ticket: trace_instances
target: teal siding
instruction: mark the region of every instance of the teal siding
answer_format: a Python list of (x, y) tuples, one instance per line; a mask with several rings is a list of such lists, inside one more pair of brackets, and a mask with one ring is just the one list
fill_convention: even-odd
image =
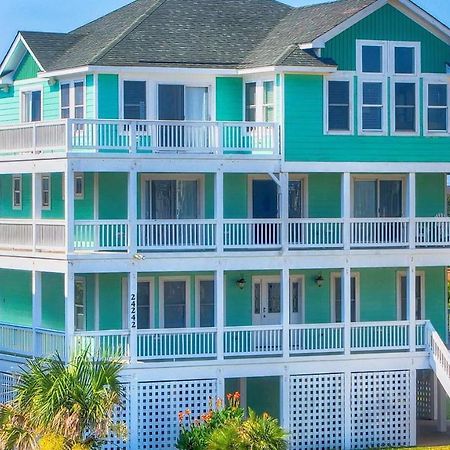
[(13, 209), (12, 194), (12, 175), (0, 175), (0, 217), (5, 218), (32, 218), (32, 199), (31, 178), (31, 174), (22, 174), (22, 209)]
[(127, 173), (99, 173), (99, 219), (126, 219), (128, 216), (128, 209), (127, 205), (128, 197), (127, 193), (128, 181)]
[(45, 328), (63, 331), (65, 328), (65, 305), (64, 282), (64, 275), (56, 273), (42, 273), (41, 281), (42, 285), (42, 326)]
[(32, 322), (32, 284), (31, 272), (26, 271), (14, 270), (0, 269), (0, 317), (2, 322), (25, 326), (31, 326)]
[(314, 218), (337, 218), (341, 217), (341, 174), (308, 174), (308, 207), (309, 217)]
[(419, 217), (433, 217), (437, 215), (445, 215), (446, 203), (446, 174), (416, 174), (416, 215)]
[(97, 96), (98, 106), (98, 119), (119, 119), (119, 80), (118, 75), (108, 74), (98, 74), (98, 92)]
[(239, 77), (218, 77), (216, 80), (216, 119), (219, 121), (239, 121), (243, 120), (243, 80)]
[[(347, 136), (325, 135), (323, 127), (323, 76), (299, 75), (286, 75), (285, 80), (285, 158), (289, 161), (370, 161), (375, 162), (384, 161), (401, 162), (405, 161), (430, 162), (450, 161), (450, 152), (448, 152), (449, 138), (445, 137), (373, 136)], [(357, 108), (355, 107), (355, 120), (357, 115)]]
[(402, 41), (421, 41), (422, 53), (422, 72), (429, 73), (445, 73), (445, 63), (450, 61), (450, 46), (390, 5), (386, 5), (329, 41), (322, 52), (322, 56), (333, 58), (338, 64), (340, 70), (356, 70), (356, 39)]
[(19, 91), (17, 87), (10, 87), (7, 93), (0, 89), (0, 124), (2, 125), (15, 123), (19, 122), (20, 118), (19, 101)]
[(122, 329), (122, 274), (112, 273), (107, 274), (99, 274), (99, 303), (100, 315), (99, 328), (103, 330)]
[(88, 220), (94, 218), (94, 173), (90, 172), (86, 172), (84, 175), (84, 197), (81, 199), (75, 199), (75, 220)]
[(60, 119), (60, 87), (59, 82), (51, 86), (46, 83), (43, 86), (43, 102), (44, 120), (51, 121)]
[(224, 174), (224, 218), (247, 218), (248, 213), (247, 212), (248, 208), (247, 199), (248, 194), (247, 191), (247, 174)]
[(61, 173), (54, 173), (50, 175), (51, 179), (51, 208), (48, 210), (42, 210), (41, 215), (43, 219), (64, 219), (64, 208), (63, 191), (62, 182), (63, 178)]
[(36, 78), (39, 71), (41, 71), (38, 65), (30, 53), (27, 52), (24, 56), (22, 60), (19, 64), (14, 75), (14, 81), (20, 81), (28, 79)]
[(214, 174), (205, 174), (205, 210), (204, 214), (206, 219), (214, 219), (214, 201), (215, 183), (215, 179)]

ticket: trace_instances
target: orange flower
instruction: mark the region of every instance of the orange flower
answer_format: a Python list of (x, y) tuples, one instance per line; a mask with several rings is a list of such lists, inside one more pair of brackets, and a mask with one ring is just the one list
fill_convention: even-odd
[(222, 400), (219, 398), (217, 398), (216, 403), (216, 408), (218, 409), (222, 407)]
[(266, 420), (270, 418), (270, 415), (266, 412), (265, 411), (262, 415), (262, 417), (265, 421)]
[(211, 420), (213, 416), (213, 412), (211, 411), (209, 411), (209, 412), (202, 415), (201, 418), (203, 421), (207, 422)]
[(183, 412), (179, 412), (178, 415), (178, 419), (180, 423), (183, 421), (185, 413)]
[(235, 400), (239, 400), (240, 398), (240, 394), (239, 392), (235, 392), (234, 394), (234, 398)]
[(227, 395), (227, 399), (229, 402), (232, 398), (234, 396), (230, 393), (228, 393)]
[(191, 415), (191, 410), (190, 409), (186, 409), (184, 413), (184, 414), (188, 416)]

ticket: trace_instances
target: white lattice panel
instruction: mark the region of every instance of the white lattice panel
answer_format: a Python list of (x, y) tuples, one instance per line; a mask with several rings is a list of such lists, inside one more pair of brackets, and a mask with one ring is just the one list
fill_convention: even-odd
[[(130, 423), (130, 383), (123, 383), (124, 394), (125, 398), (122, 407), (116, 407), (114, 415), (114, 419), (115, 423), (121, 423), (127, 427), (129, 432), (132, 425)], [(107, 442), (103, 447), (103, 450), (128, 450), (129, 448), (128, 441), (123, 441), (117, 438), (117, 435), (111, 434)]]
[(290, 377), (290, 419), (290, 438), (291, 448), (295, 450), (314, 450), (339, 449), (343, 447), (344, 424), (344, 374), (311, 374), (309, 375), (295, 375)]
[(374, 372), (352, 373), (351, 400), (351, 445), (353, 449), (377, 448), (394, 446), (395, 447), (408, 446), (410, 442), (410, 376), (409, 371), (390, 371), (388, 372)]
[(14, 376), (10, 374), (0, 372), (0, 403), (4, 403), (8, 402), (12, 400), (14, 396), (12, 388), (16, 384), (16, 380)]
[(210, 399), (217, 397), (217, 380), (199, 380), (164, 382), (143, 382), (138, 384), (138, 450), (173, 450), (180, 431), (178, 420), (178, 413), (187, 409), (191, 410), (193, 418), (198, 418), (204, 413), (208, 411)]
[(434, 416), (434, 405), (433, 401), (434, 391), (434, 379), (433, 372), (429, 370), (417, 370), (417, 418), (427, 420), (433, 420)]

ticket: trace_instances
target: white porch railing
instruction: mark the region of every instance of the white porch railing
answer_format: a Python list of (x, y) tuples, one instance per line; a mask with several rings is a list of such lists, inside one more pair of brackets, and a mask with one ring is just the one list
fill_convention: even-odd
[(104, 220), (102, 221), (75, 221), (74, 232), (74, 250), (81, 250), (96, 251), (109, 250), (123, 251), (127, 249), (129, 245), (128, 230), (129, 225), (127, 221)]
[(65, 358), (65, 333), (61, 331), (57, 331), (48, 329), (38, 328), (36, 331), (37, 345), (35, 346), (35, 350), (38, 356), (46, 357), (55, 356), (57, 352), (57, 354), (63, 359)]
[(409, 323), (396, 321), (394, 322), (381, 322), (373, 322), (351, 323), (351, 351), (364, 352), (394, 350), (405, 350), (409, 349)]
[(74, 336), (74, 350), (81, 350), (88, 349), (93, 354), (108, 357), (117, 357), (126, 359), (130, 357), (129, 340), (129, 330), (109, 330), (107, 331), (96, 331), (76, 332)]
[(350, 222), (351, 238), (351, 246), (355, 248), (362, 247), (400, 247), (408, 245), (408, 236), (409, 218), (368, 218), (366, 219), (352, 218)]
[(256, 326), (234, 327), (226, 327), (224, 331), (224, 352), (225, 356), (251, 356), (278, 355), (282, 354), (283, 349), (282, 344), (282, 325), (273, 325), (271, 326)]
[(421, 247), (425, 247), (429, 246), (436, 247), (446, 247), (450, 246), (450, 217), (434, 217), (432, 218), (417, 218), (415, 221), (415, 238), (416, 246)]
[(433, 327), (429, 321), (426, 325), (426, 348), (430, 355), (430, 364), (446, 393), (450, 398), (450, 354), (448, 349), (437, 332)]
[(226, 219), (224, 222), (224, 249), (262, 249), (279, 248), (281, 245), (281, 219)]
[(288, 226), (289, 238), (288, 236), (289, 247), (293, 249), (308, 248), (340, 248), (343, 244), (343, 238), (342, 234), (343, 228), (343, 219), (290, 219)]
[(47, 221), (39, 220), (36, 224), (36, 249), (44, 251), (64, 251), (66, 246), (66, 226), (64, 221)]
[(58, 121), (56, 122), (39, 122), (16, 125), (0, 126), (0, 155), (4, 156), (21, 155), (38, 154), (42, 153), (65, 152), (67, 148), (66, 121)]
[(290, 325), (290, 353), (293, 355), (321, 353), (338, 353), (344, 351), (343, 332), (344, 328), (343, 324), (337, 323), (332, 324)]
[(34, 351), (33, 336), (33, 331), (31, 327), (21, 326), (3, 323), (0, 323), (0, 352), (5, 353), (23, 356), (32, 356)]
[(138, 220), (137, 245), (138, 249), (143, 250), (171, 250), (214, 249), (216, 245), (216, 220), (192, 220), (150, 221)]
[(0, 219), (0, 247), (4, 249), (17, 250), (30, 250), (33, 246), (33, 224), (31, 220), (11, 219)]
[(150, 360), (198, 358), (214, 358), (217, 352), (216, 343), (216, 328), (184, 328), (182, 329), (168, 329), (138, 330), (138, 359), (143, 360)]

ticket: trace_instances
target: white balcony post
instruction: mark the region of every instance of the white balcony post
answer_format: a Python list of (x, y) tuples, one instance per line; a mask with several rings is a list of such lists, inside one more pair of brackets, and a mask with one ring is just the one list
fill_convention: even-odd
[(218, 254), (223, 252), (224, 226), (224, 221), (223, 223), (224, 215), (224, 174), (220, 168), (216, 173), (215, 178), (215, 208), (216, 230), (216, 247)]
[(128, 281), (128, 306), (130, 342), (129, 343), (130, 363), (134, 365), (137, 361), (138, 348), (137, 337), (137, 323), (138, 319), (137, 296), (137, 285), (138, 281), (137, 272), (135, 268), (133, 267), (129, 274)]
[(225, 309), (224, 286), (224, 272), (222, 268), (220, 268), (216, 271), (215, 278), (215, 289), (216, 309), (215, 314), (216, 318), (217, 340), (216, 338), (217, 352), (217, 360), (224, 360), (224, 338), (225, 316)]
[(129, 252), (131, 256), (135, 255), (137, 252), (137, 175), (135, 167), (133, 167), (128, 174), (128, 238)]
[(349, 355), (351, 352), (351, 271), (350, 267), (346, 266), (342, 271), (341, 278), (341, 294), (342, 322), (344, 325), (344, 351), (345, 355)]
[(351, 212), (351, 180), (350, 173), (342, 173), (341, 198), (341, 210), (343, 221), (342, 237), (344, 250), (349, 250), (351, 243), (351, 226), (350, 222)]
[[(410, 368), (410, 406), (409, 404), (410, 411), (410, 417), (415, 418), (417, 417), (417, 373), (415, 368)], [(410, 420), (410, 440), (409, 445), (416, 446), (417, 436), (417, 425), (415, 420)]]
[(289, 191), (289, 173), (280, 173), (280, 190), (281, 222), (281, 241), (282, 245), (283, 253), (287, 252), (289, 248)]
[(75, 277), (70, 262), (67, 266), (67, 270), (65, 274), (64, 280), (65, 300), (65, 340), (66, 338), (65, 347), (65, 354), (66, 360), (70, 359), (73, 344), (75, 329)]
[(37, 357), (41, 356), (41, 346), (40, 337), (38, 332), (38, 328), (42, 327), (42, 305), (41, 272), (33, 270), (32, 273), (32, 317), (33, 339), (33, 356)]
[(72, 151), (73, 143), (73, 139), (72, 128), (73, 124), (71, 119), (67, 119), (65, 120), (66, 128), (66, 149), (67, 153), (70, 153)]
[(137, 147), (137, 137), (136, 133), (137, 129), (137, 123), (132, 121), (129, 125), (130, 129), (129, 140), (130, 138), (129, 146), (129, 150), (131, 154), (132, 154), (136, 153)]
[(281, 402), (280, 409), (281, 413), (280, 422), (281, 426), (286, 430), (290, 429), (289, 428), (289, 424), (290, 402), (290, 377), (285, 368), (285, 373), (281, 376), (280, 383), (280, 404)]
[(407, 315), (409, 323), (409, 343), (410, 351), (413, 352), (416, 350), (416, 269), (415, 265), (412, 260), (408, 269), (408, 273), (407, 306)]
[(290, 278), (289, 269), (283, 268), (281, 272), (281, 303), (282, 325), (282, 341), (283, 357), (288, 359), (290, 352)]
[(74, 242), (75, 238), (74, 225), (74, 171), (69, 161), (67, 165), (64, 181), (65, 183), (64, 187), (65, 191), (65, 203), (64, 201), (65, 209), (66, 233), (66, 245), (68, 254), (72, 254), (74, 250)]
[(32, 233), (33, 251), (36, 251), (37, 239), (37, 222), (41, 217), (41, 210), (42, 188), (42, 174), (33, 172), (32, 175)]
[(415, 222), (416, 214), (416, 173), (410, 173), (408, 180), (408, 204), (409, 226), (408, 233), (409, 247), (414, 250), (415, 246), (415, 238), (416, 240), (415, 232), (416, 220)]

